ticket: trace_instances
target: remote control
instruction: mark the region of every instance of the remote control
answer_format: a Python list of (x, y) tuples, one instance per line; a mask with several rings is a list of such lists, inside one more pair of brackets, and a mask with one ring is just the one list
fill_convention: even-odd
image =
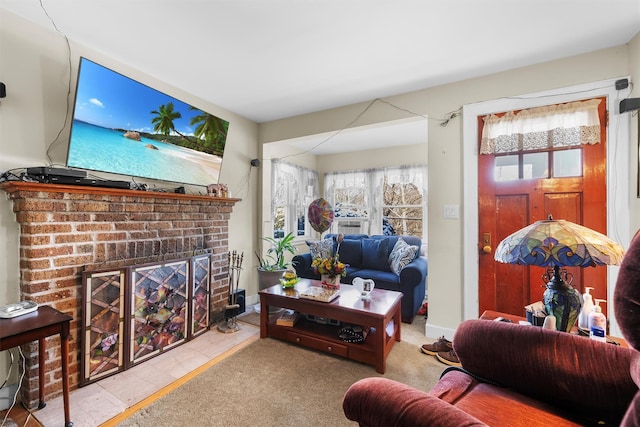
[(33, 312), (38, 309), (38, 304), (32, 301), (22, 301), (19, 303), (11, 304), (4, 306), (0, 307), (0, 318), (6, 318), (8, 319), (27, 314)]

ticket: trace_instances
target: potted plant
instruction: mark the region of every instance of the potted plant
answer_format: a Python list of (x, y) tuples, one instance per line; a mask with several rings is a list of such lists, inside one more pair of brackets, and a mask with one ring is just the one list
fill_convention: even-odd
[(283, 237), (278, 239), (270, 237), (263, 237), (262, 239), (271, 245), (264, 257), (260, 257), (258, 252), (255, 253), (259, 263), (257, 268), (259, 281), (259, 291), (278, 283), (280, 278), (291, 263), (285, 260), (285, 253), (296, 254), (296, 247), (292, 244), (296, 236), (291, 232)]

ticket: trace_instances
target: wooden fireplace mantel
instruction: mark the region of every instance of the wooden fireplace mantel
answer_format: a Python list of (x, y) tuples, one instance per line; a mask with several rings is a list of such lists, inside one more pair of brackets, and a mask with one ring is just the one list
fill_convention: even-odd
[(65, 185), (34, 182), (18, 181), (8, 181), (0, 184), (0, 189), (10, 194), (22, 191), (31, 191), (55, 193), (84, 194), (137, 197), (146, 198), (163, 198), (179, 200), (190, 200), (213, 201), (220, 203), (229, 203), (234, 204), (242, 200), (237, 198), (230, 198), (214, 197), (206, 195), (185, 194), (155, 191), (146, 191), (93, 186)]

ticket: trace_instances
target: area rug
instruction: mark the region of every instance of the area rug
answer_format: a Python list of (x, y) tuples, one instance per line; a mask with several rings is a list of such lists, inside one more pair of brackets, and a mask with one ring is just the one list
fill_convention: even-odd
[(419, 346), (425, 339), (419, 328), (424, 328), (424, 320), (416, 325), (403, 325), (403, 341), (395, 344), (387, 360), (387, 369), (384, 375), (377, 373), (373, 367), (311, 350), (270, 338), (258, 339), (137, 412), (117, 425), (122, 426), (196, 425), (211, 426), (292, 426), (296, 425), (315, 426), (354, 426), (344, 416), (342, 409), (342, 399), (349, 386), (361, 378), (379, 376), (394, 379), (423, 390), (429, 390), (437, 381), (445, 366), (432, 357), (420, 352)]
[(254, 310), (254, 306), (249, 306), (246, 308), (246, 312), (238, 316), (237, 319), (238, 321), (250, 324), (256, 326), (260, 327), (260, 314)]

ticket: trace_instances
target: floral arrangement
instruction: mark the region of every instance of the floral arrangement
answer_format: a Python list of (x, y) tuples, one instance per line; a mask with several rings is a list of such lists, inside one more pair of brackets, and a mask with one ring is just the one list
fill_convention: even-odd
[(330, 277), (342, 276), (346, 276), (346, 270), (347, 264), (343, 263), (339, 261), (339, 256), (337, 253), (335, 256), (327, 258), (318, 258), (314, 259), (312, 263), (312, 267), (315, 273), (323, 275), (327, 275)]

